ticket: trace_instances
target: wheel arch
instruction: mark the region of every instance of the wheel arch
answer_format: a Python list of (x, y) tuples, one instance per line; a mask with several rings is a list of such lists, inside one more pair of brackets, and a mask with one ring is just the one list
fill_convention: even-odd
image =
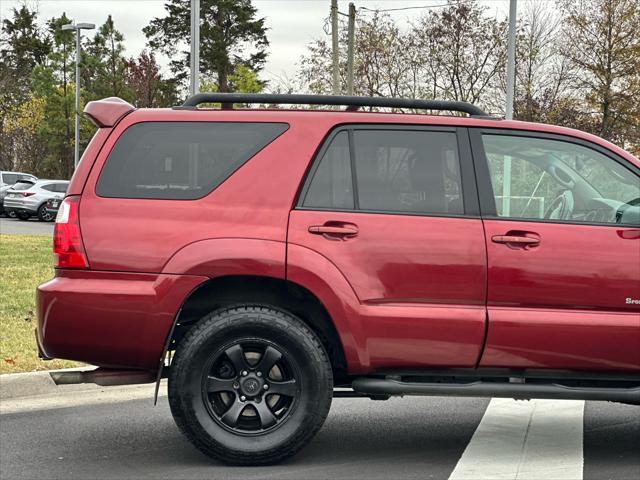
[(163, 359), (178, 347), (187, 332), (205, 315), (213, 311), (233, 305), (246, 304), (265, 305), (294, 314), (306, 323), (319, 337), (329, 356), (336, 382), (347, 376), (347, 363), (343, 346), (335, 325), (326, 308), (313, 292), (296, 283), (275, 277), (247, 275), (228, 275), (214, 278), (203, 283), (186, 298), (175, 320), (166, 343)]

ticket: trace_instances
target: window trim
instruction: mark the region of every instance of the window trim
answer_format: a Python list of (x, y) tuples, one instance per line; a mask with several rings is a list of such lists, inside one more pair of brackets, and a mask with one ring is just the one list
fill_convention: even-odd
[[(471, 156), (471, 148), (465, 128), (453, 126), (413, 124), (367, 124), (359, 123), (337, 125), (326, 135), (320, 147), (310, 161), (311, 168), (309, 168), (303, 180), (301, 188), (294, 206), (295, 210), (372, 214), (395, 215), (448, 218), (480, 218), (480, 212), (479, 201), (473, 162)], [(355, 164), (355, 147), (353, 143), (353, 132), (360, 130), (411, 131), (440, 132), (453, 133), (456, 137), (456, 142), (460, 167), (461, 190), (464, 214), (410, 212), (379, 210), (360, 209), (357, 193), (357, 180)], [(313, 179), (326, 152), (337, 135), (344, 131), (348, 132), (349, 138), (350, 159), (354, 199), (354, 208), (350, 209), (304, 206), (304, 202)]]
[[(291, 129), (291, 123), (284, 121), (246, 121), (236, 120), (232, 121), (202, 120), (193, 120), (189, 119), (185, 120), (174, 119), (170, 120), (154, 120), (139, 120), (127, 125), (121, 132), (116, 132), (116, 136), (113, 143), (106, 152), (96, 176), (92, 189), (94, 195), (98, 198), (113, 200), (160, 201), (170, 201), (191, 202), (201, 200), (212, 194), (232, 177), (236, 174), (236, 172)], [(107, 196), (99, 194), (98, 187), (102, 175), (109, 161), (110, 157), (121, 138), (130, 128), (150, 123), (157, 124), (167, 123), (182, 124), (226, 124), (230, 123), (239, 124), (271, 124), (284, 125), (286, 128), (251, 156), (229, 172), (223, 180), (208, 192), (198, 197), (190, 198), (171, 198), (141, 197)], [(103, 155), (102, 145), (99, 155)]]
[(621, 228), (638, 228), (638, 225), (617, 223), (583, 222), (554, 219), (545, 219), (506, 217), (498, 216), (488, 162), (482, 138), (483, 135), (498, 135), (533, 138), (558, 141), (578, 145), (595, 151), (614, 161), (640, 178), (640, 168), (606, 148), (583, 139), (566, 135), (528, 130), (519, 130), (491, 128), (470, 127), (468, 130), (477, 182), (481, 215), (483, 219), (511, 222), (542, 223), (567, 225), (598, 226)]

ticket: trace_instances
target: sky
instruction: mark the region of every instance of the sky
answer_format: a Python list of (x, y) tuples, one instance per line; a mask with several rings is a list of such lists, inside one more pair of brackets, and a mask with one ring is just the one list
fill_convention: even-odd
[[(297, 64), (300, 58), (306, 51), (306, 46), (315, 39), (325, 36), (323, 28), (329, 13), (330, 0), (253, 0), (260, 17), (265, 17), (268, 28), (267, 36), (270, 42), (269, 56), (264, 70), (261, 74), (262, 79), (273, 80), (283, 77), (293, 78), (297, 70)], [(27, 0), (27, 4), (32, 8), (36, 6), (39, 12), (39, 20), (42, 24), (48, 19), (66, 12), (68, 17), (77, 21), (93, 23), (100, 26), (111, 13), (117, 28), (125, 35), (126, 56), (136, 56), (146, 47), (146, 38), (142, 31), (152, 18), (165, 16), (164, 0)], [(446, 0), (352, 0), (357, 8), (364, 7), (371, 9), (388, 9), (412, 7), (432, 7), (446, 3)], [(487, 7), (487, 14), (503, 18), (508, 14), (509, 0), (481, 0), (480, 3)], [(401, 23), (409, 21), (422, 13), (425, 9), (411, 9), (388, 12), (391, 16)], [(10, 15), (12, 8), (20, 6), (25, 0), (0, 0), (0, 17), (3, 19)], [(339, 0), (339, 10), (347, 13), (349, 0)], [(158, 57), (159, 64), (166, 66), (169, 59)]]

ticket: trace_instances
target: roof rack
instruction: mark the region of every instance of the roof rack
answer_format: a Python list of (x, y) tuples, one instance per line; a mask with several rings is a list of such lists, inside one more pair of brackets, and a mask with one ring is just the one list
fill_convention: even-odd
[(265, 94), (243, 93), (199, 93), (188, 98), (180, 108), (189, 109), (194, 108), (203, 103), (221, 103), (223, 109), (232, 109), (234, 103), (293, 104), (304, 105), (328, 105), (347, 106), (346, 111), (356, 111), (361, 107), (376, 107), (399, 108), (446, 111), (467, 113), (472, 116), (488, 116), (482, 109), (470, 103), (458, 101), (430, 100), (394, 98), (354, 96), (341, 96), (294, 94)]

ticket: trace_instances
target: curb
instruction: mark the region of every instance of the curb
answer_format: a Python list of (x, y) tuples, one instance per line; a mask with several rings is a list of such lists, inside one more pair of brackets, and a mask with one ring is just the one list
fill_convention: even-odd
[[(91, 366), (74, 368), (41, 371), (0, 375), (0, 400), (4, 400), (42, 395), (61, 393), (62, 388), (54, 382), (51, 373), (62, 372), (92, 371), (97, 367)], [(101, 388), (93, 384), (79, 384), (77, 385), (64, 385), (64, 392), (75, 391), (95, 390)]]

